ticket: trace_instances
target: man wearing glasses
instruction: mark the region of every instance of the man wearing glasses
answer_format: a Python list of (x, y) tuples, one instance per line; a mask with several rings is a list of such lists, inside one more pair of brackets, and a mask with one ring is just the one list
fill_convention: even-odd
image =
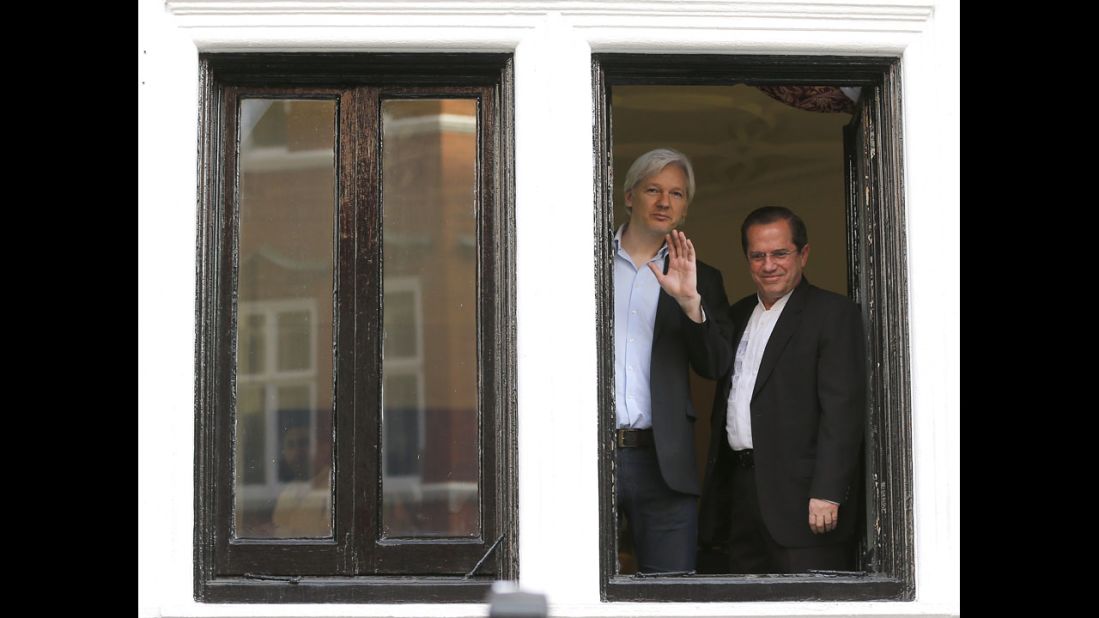
[(756, 292), (732, 305), (734, 363), (730, 373), (718, 383), (711, 420), (712, 431), (700, 518), (700, 542), (704, 546), (728, 546), (730, 573), (803, 573), (813, 570), (851, 570), (859, 480), (857, 476), (864, 425), (866, 379), (864, 333), (859, 307), (845, 297), (815, 287), (802, 275), (810, 254), (806, 226), (798, 216), (784, 207), (763, 207), (750, 213), (741, 227), (741, 239)]

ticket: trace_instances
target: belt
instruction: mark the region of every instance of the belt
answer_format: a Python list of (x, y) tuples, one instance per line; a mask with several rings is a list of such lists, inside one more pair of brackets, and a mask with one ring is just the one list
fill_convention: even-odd
[(616, 429), (616, 443), (619, 448), (648, 447), (653, 445), (653, 435), (651, 427), (646, 429)]
[(732, 451), (732, 458), (733, 466), (743, 468), (750, 469), (754, 468), (754, 449), (746, 449), (744, 450), (740, 450)]

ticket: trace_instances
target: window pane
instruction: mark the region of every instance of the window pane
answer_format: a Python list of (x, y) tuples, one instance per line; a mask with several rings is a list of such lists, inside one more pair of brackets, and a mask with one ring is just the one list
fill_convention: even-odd
[(237, 401), (235, 428), (234, 534), (239, 538), (332, 537), (331, 506), (333, 367), (332, 351), (334, 247), (336, 185), (335, 166), (335, 101), (245, 99), (240, 106), (238, 279), (237, 286)]
[(265, 316), (261, 314), (251, 314), (253, 315), (242, 316), (238, 323), (238, 374), (249, 374), (262, 373), (265, 368), (265, 353), (264, 340)]
[[(272, 517), (275, 537), (322, 537), (331, 536), (330, 472), (326, 470), (316, 475), (313, 463), (316, 443), (310, 409), (294, 402), (295, 398), (292, 393), (280, 406), (278, 417), (278, 430), (280, 449), (278, 456), (278, 479), (280, 488), (274, 507)], [(289, 390), (300, 393), (304, 389), (297, 387), (291, 389), (280, 389), (280, 393)]]
[(473, 99), (393, 100), (383, 101), (383, 249), (384, 253), (383, 452), (383, 536), (475, 536), (480, 533), (477, 400), (476, 212), (475, 207), (477, 105)]
[(278, 367), (280, 371), (308, 369), (312, 366), (313, 351), (310, 339), (312, 331), (311, 326), (310, 313), (302, 311), (280, 313), (278, 317)]
[(396, 375), (391, 371), (386, 377), (384, 395), (386, 402), (385, 435), (385, 475), (389, 482), (391, 491), (398, 477), (416, 477), (420, 474), (421, 430), (422, 397), (420, 392), (418, 375), (414, 373), (407, 375)]
[(264, 408), (264, 392), (262, 386), (252, 385), (241, 385), (238, 389), (237, 403), (238, 419), (238, 452), (242, 455), (236, 459), (243, 468), (240, 472), (244, 483), (252, 485), (265, 483), (264, 466), (265, 441), (263, 412)]
[(419, 354), (418, 338), (419, 332), (418, 325), (421, 319), (418, 315), (418, 295), (414, 289), (400, 290), (396, 282), (392, 281), (386, 290), (386, 297), (384, 317), (384, 331), (385, 335), (384, 358), (390, 361), (404, 361), (417, 362)]

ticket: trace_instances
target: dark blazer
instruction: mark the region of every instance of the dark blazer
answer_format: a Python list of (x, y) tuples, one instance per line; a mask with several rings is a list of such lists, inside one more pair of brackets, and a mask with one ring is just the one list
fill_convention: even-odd
[[(859, 490), (857, 480), (865, 420), (866, 384), (864, 327), (859, 307), (846, 297), (812, 286), (804, 277), (789, 298), (765, 348), (751, 400), (751, 420), (757, 492), (762, 517), (773, 539), (784, 547), (809, 547), (836, 543), (851, 536), (857, 516), (850, 505)], [(726, 539), (729, 510), (728, 470), (731, 453), (725, 429), (730, 380), (728, 373), (717, 385), (711, 422), (712, 429), (700, 516), (700, 542), (704, 545), (720, 544)], [(808, 526), (808, 502), (811, 497), (840, 502), (839, 525), (831, 532), (815, 536)], [(735, 351), (758, 300), (754, 293), (729, 308)]]
[[(697, 284), (706, 318), (703, 324), (694, 323), (683, 311), (675, 300), (661, 289), (655, 316), (650, 373), (653, 433), (661, 473), (668, 486), (678, 492), (700, 495), (694, 444), (694, 422), (697, 416), (691, 401), (688, 364), (702, 377), (716, 380), (727, 373), (732, 363), (732, 349), (729, 343), (731, 328), (725, 309), (728, 303), (720, 271), (696, 260)], [(665, 273), (669, 264), (666, 258), (664, 268)]]

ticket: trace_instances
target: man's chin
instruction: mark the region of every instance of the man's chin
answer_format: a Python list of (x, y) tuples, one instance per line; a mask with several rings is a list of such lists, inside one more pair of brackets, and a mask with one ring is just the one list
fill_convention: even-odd
[(782, 297), (783, 293), (779, 291), (773, 291), (765, 288), (761, 290), (757, 289), (759, 297), (768, 305), (772, 304)]

